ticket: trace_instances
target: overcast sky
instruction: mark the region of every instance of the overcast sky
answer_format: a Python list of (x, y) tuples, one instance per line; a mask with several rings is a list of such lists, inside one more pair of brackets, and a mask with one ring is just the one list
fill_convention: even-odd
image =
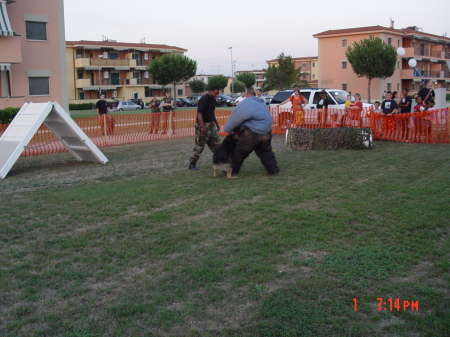
[(231, 47), (236, 66), (235, 70), (249, 70), (267, 68), (266, 60), (274, 59), (282, 52), (293, 57), (318, 56), (317, 40), (312, 35), (328, 30), (379, 25), (389, 27), (391, 17), (395, 23), (394, 28), (404, 28), (410, 26), (422, 27), (424, 32), (440, 35), (446, 33), (450, 38), (450, 24), (447, 17), (450, 12), (450, 0), (435, 0), (431, 1), (417, 0), (371, 0), (367, 1), (355, 0), (324, 0), (320, 1), (290, 0), (228, 0), (224, 1), (202, 0), (64, 0), (65, 12), (66, 40), (71, 41), (84, 40), (101, 41), (103, 36), (119, 42), (139, 43), (144, 37), (147, 44), (165, 44), (188, 49), (187, 56), (197, 61), (197, 73), (231, 75)]

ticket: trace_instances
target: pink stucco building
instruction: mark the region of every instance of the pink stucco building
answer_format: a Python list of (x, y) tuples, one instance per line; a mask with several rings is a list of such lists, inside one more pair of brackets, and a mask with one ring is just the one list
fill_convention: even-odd
[[(381, 99), (384, 90), (396, 91), (400, 92), (402, 88), (406, 88), (412, 92), (417, 92), (420, 88), (420, 84), (423, 78), (431, 79), (435, 84), (435, 88), (445, 88), (448, 92), (450, 88), (450, 38), (426, 33), (415, 27), (400, 29), (389, 28), (380, 26), (365, 27), (324, 31), (313, 36), (318, 39), (319, 69), (319, 87), (339, 89), (343, 89), (354, 93), (358, 92), (362, 94), (363, 100), (367, 100), (367, 92), (368, 82), (367, 78), (358, 78), (345, 56), (347, 47), (360, 40), (367, 39), (371, 36), (380, 38), (385, 42), (395, 48), (402, 47), (407, 51), (403, 57), (398, 57), (396, 69), (392, 77), (384, 79), (373, 79), (371, 86), (371, 100)], [(416, 72), (407, 64), (410, 58), (417, 59)]]
[(56, 101), (67, 109), (68, 105), (67, 82), (65, 57), (64, 12), (63, 0), (28, 0), (4, 1), (0, 0), (0, 109), (8, 107), (20, 107), (26, 102), (41, 102)]

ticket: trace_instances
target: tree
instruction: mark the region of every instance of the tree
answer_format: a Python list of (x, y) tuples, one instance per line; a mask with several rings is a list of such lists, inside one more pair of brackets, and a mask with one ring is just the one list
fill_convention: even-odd
[(154, 79), (160, 84), (164, 86), (172, 83), (174, 90), (174, 100), (176, 100), (176, 85), (186, 81), (195, 75), (197, 68), (197, 62), (183, 55), (173, 54), (167, 54), (158, 59), (153, 60), (147, 68), (147, 70), (152, 74)]
[[(243, 82), (239, 81), (234, 81), (233, 84), (232, 88), (233, 90), (230, 89), (230, 92), (235, 93), (241, 92), (246, 90), (246, 86)], [(231, 83), (230, 86), (231, 88)]]
[(295, 84), (302, 83), (301, 76), (301, 68), (296, 68), (291, 56), (286, 56), (282, 52), (277, 58), (278, 64), (270, 65), (266, 71), (266, 79), (263, 85), (264, 91), (275, 89), (279, 90), (278, 91), (292, 87)]
[(393, 75), (396, 66), (397, 56), (395, 48), (387, 44), (380, 38), (371, 36), (370, 38), (355, 42), (346, 49), (346, 56), (354, 71), (359, 77), (364, 77), (368, 78), (368, 102), (370, 103), (371, 96), (370, 92), (371, 80), (375, 78), (380, 78), (384, 79)]
[(189, 85), (192, 92), (196, 94), (204, 92), (206, 88), (206, 84), (203, 81), (199, 80), (193, 80), (189, 82)]
[[(252, 88), (253, 86), (256, 82), (255, 74), (247, 72), (245, 72), (236, 76), (236, 79), (241, 82), (244, 83), (245, 87), (248, 89)], [(237, 92), (236, 90), (235, 92)]]
[(218, 76), (213, 76), (209, 78), (208, 82), (208, 86), (210, 87), (214, 85), (218, 87), (219, 87), (220, 90), (222, 90), (227, 86), (228, 82), (228, 78), (222, 75), (216, 75)]

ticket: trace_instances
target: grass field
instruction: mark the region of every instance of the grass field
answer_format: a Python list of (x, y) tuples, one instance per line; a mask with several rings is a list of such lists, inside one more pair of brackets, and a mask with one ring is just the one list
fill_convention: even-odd
[(282, 173), (275, 177), (268, 176), (255, 155), (248, 157), (238, 179), (213, 178), (210, 151), (206, 149), (195, 173), (187, 169), (194, 139), (186, 138), (101, 149), (110, 161), (105, 165), (77, 162), (67, 153), (20, 158), (0, 186), (2, 213), (0, 224), (0, 335), (5, 336), (430, 336), (448, 336), (450, 331), (449, 256), (449, 146), (442, 144), (413, 144), (377, 142), (371, 151), (320, 151), (298, 152), (285, 150), (283, 136), (274, 136), (274, 148)]

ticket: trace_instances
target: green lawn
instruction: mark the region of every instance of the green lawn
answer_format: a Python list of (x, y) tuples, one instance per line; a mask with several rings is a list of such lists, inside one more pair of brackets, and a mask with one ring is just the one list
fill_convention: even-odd
[(237, 179), (213, 178), (210, 152), (206, 148), (195, 173), (186, 168), (194, 144), (191, 138), (160, 141), (101, 149), (110, 161), (105, 165), (77, 162), (67, 153), (20, 158), (6, 178), (0, 182), (0, 195), (3, 212), (0, 222), (0, 335), (5, 336), (448, 336), (450, 331), (449, 260), (449, 146), (442, 144), (413, 144), (377, 142), (371, 151), (289, 151), (284, 148), (284, 136), (274, 136), (274, 148), (282, 173), (276, 177), (267, 176), (256, 155), (249, 156)]

